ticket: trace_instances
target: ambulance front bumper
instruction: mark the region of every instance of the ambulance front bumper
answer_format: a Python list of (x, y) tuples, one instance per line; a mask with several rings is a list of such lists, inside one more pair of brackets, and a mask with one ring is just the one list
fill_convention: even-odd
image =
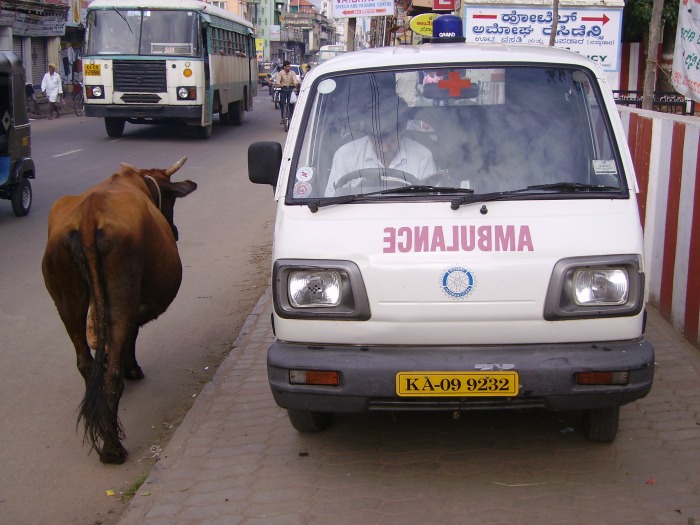
[[(327, 346), (274, 342), (267, 353), (268, 380), (275, 400), (280, 407), (321, 412), (357, 413), (376, 410), (465, 410), (523, 408), (543, 408), (549, 410), (584, 410), (624, 405), (647, 395), (652, 386), (654, 370), (654, 353), (652, 345), (642, 337), (633, 341), (566, 344), (466, 347), (344, 346), (339, 345)], [(466, 372), (487, 370), (498, 371), (506, 370), (517, 372), (517, 393), (511, 396), (433, 395), (403, 397), (397, 394), (397, 374), (409, 372)], [(583, 372), (627, 372), (627, 384), (579, 384), (576, 375)], [(299, 371), (337, 371), (339, 380), (337, 386), (292, 383), (290, 377), (300, 377)]]

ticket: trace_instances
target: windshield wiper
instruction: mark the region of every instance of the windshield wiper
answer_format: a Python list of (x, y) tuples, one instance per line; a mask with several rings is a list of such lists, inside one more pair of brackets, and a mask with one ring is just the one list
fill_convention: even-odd
[(361, 194), (355, 194), (314, 200), (307, 204), (312, 213), (316, 213), (319, 208), (339, 204), (346, 204), (362, 200), (366, 197), (381, 195), (385, 195), (409, 193), (464, 193), (471, 194), (475, 190), (463, 188), (439, 187), (427, 185), (413, 185), (396, 188), (394, 188)]
[(474, 193), (474, 189), (451, 187), (443, 187), (428, 185), (412, 185), (384, 190), (380, 193), (385, 194), (418, 193), (438, 193), (442, 194), (447, 193), (453, 193), (470, 194)]
[(618, 187), (610, 186), (568, 182), (559, 182), (550, 184), (534, 185), (526, 187), (529, 190), (547, 190), (570, 191), (615, 191), (621, 189)]
[(513, 197), (527, 197), (545, 191), (563, 192), (596, 191), (620, 191), (619, 187), (568, 182), (560, 182), (556, 183), (539, 185), (532, 185), (521, 189), (498, 192), (479, 194), (473, 196), (467, 195), (458, 198), (451, 201), (451, 209), (456, 210), (463, 204), (470, 203), (503, 200)]

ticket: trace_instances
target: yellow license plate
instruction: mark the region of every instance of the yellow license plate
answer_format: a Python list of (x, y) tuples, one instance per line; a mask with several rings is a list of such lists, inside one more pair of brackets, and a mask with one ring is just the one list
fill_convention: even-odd
[(84, 67), (84, 74), (87, 76), (99, 76), (101, 73), (100, 64), (85, 64)]
[(517, 372), (512, 371), (441, 372), (437, 371), (429, 371), (425, 372), (397, 372), (396, 377), (396, 392), (399, 397), (433, 397), (437, 396), (464, 397), (480, 396), (489, 397), (498, 396), (511, 397), (517, 395), (519, 386)]

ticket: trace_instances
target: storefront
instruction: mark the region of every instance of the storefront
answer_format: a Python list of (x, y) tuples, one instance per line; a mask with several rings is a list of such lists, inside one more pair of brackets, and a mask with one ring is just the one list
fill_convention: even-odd
[(71, 8), (68, 0), (57, 3), (42, 3), (19, 0), (1, 0), (0, 5), (0, 28), (6, 48), (14, 51), (22, 60), (26, 73), (26, 82), (38, 87), (51, 62), (59, 63), (61, 43), (64, 36), (69, 12)]

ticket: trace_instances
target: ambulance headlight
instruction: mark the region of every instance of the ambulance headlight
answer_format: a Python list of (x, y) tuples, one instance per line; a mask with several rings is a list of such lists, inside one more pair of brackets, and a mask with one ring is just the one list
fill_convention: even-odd
[(620, 305), (625, 303), (629, 294), (629, 277), (625, 268), (616, 268), (610, 269), (602, 268), (600, 269), (579, 269), (574, 272), (573, 281), (574, 300), (577, 305)]
[(273, 297), (276, 314), (284, 318), (367, 320), (370, 316), (369, 303), (361, 274), (356, 264), (349, 261), (318, 261), (285, 259), (276, 261), (273, 268)]
[(644, 286), (644, 275), (640, 268), (639, 257), (634, 255), (627, 256), (608, 256), (562, 259), (555, 265), (550, 281), (544, 308), (544, 318), (548, 320), (557, 320), (579, 318), (633, 316), (639, 314), (643, 308)]
[(341, 275), (339, 271), (335, 270), (328, 271), (318, 270), (303, 270), (290, 272), (288, 284), (289, 298), (291, 305), (296, 308), (321, 307), (335, 307), (340, 303), (341, 281)]

